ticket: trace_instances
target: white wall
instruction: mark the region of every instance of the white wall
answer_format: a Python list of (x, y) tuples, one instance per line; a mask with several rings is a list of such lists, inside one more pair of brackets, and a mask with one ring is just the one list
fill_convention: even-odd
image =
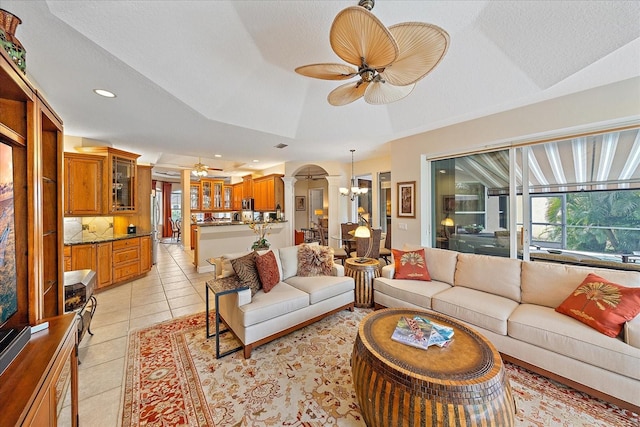
[[(640, 125), (640, 81), (639, 77), (515, 109), (393, 141), (391, 143), (392, 215), (392, 246), (400, 249), (404, 243), (428, 245), (429, 240), (428, 221), (420, 218), (427, 215), (426, 202), (430, 197), (429, 189), (420, 184), (426, 182), (426, 158), (496, 147), (508, 144), (539, 140), (595, 131), (622, 125)], [(417, 185), (416, 219), (400, 219), (396, 217), (396, 182), (415, 181)], [(398, 228), (400, 224), (406, 224), (406, 230)]]

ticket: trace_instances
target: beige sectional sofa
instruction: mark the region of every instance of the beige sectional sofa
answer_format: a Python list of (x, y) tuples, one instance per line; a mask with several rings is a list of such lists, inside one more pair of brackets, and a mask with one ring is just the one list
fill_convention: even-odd
[[(344, 276), (344, 266), (333, 263), (332, 275), (305, 277), (298, 276), (298, 255), (299, 245), (272, 250), (276, 256), (279, 272), (280, 282), (267, 293), (262, 288), (252, 296), (249, 289), (240, 292), (221, 296), (219, 309), (221, 317), (243, 344), (245, 358), (249, 358), (253, 348), (273, 340), (336, 312), (347, 309), (353, 311), (355, 282), (353, 278)], [(233, 268), (229, 260), (246, 255), (248, 252), (223, 255), (216, 265), (221, 277), (233, 275)]]
[(548, 263), (461, 253), (441, 249), (425, 248), (426, 262), (432, 281), (394, 279), (394, 265), (384, 266), (380, 277), (373, 281), (375, 307), (407, 307), (431, 310), (456, 318), (471, 326), (487, 337), (502, 354), (504, 358), (636, 412), (640, 409), (640, 315), (625, 324), (622, 336), (611, 338), (572, 318), (553, 310), (578, 287), (590, 272), (626, 287), (640, 287), (640, 273), (634, 272)]

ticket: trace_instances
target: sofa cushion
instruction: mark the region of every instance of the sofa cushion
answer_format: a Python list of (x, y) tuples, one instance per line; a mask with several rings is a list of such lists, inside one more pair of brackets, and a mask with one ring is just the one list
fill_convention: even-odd
[(384, 277), (374, 278), (373, 285), (374, 290), (384, 294), (428, 309), (432, 309), (432, 296), (451, 287), (449, 284), (433, 280), (427, 283), (421, 281), (402, 279), (392, 279)]
[(221, 264), (221, 270), (218, 277), (221, 278), (230, 276), (236, 273), (231, 263), (231, 260), (244, 256), (250, 253), (248, 250), (243, 252), (231, 253), (224, 254), (220, 256)]
[(251, 252), (241, 257), (235, 258), (230, 261), (237, 276), (243, 284), (251, 289), (252, 296), (262, 287), (256, 265), (256, 259), (259, 255), (255, 252)]
[(556, 312), (552, 308), (531, 304), (520, 304), (509, 318), (508, 333), (511, 337), (554, 352), (636, 379), (640, 379), (640, 349), (628, 345), (619, 339), (606, 336), (576, 320)]
[(349, 291), (353, 291), (355, 287), (355, 283), (353, 278), (344, 276), (340, 277), (332, 276), (319, 276), (307, 277), (295, 276), (287, 279), (286, 283), (308, 294), (310, 305)]
[(279, 254), (280, 262), (282, 270), (281, 280), (285, 280), (290, 277), (297, 275), (298, 263), (298, 252), (300, 245), (296, 246), (291, 246), (283, 248), (279, 248)]
[(392, 249), (392, 253), (394, 261), (395, 271), (394, 278), (399, 279), (407, 279), (425, 281), (430, 281), (431, 279), (427, 267), (425, 257), (425, 252), (422, 248), (418, 250), (408, 251), (401, 251), (396, 249)]
[(262, 289), (253, 296), (251, 304), (244, 305), (239, 307), (241, 314), (243, 328), (260, 323), (309, 306), (309, 298), (308, 294), (293, 287), (283, 282), (281, 282), (269, 291), (271, 292), (265, 293)]
[(331, 275), (333, 263), (333, 249), (326, 246), (313, 246), (302, 244), (298, 251), (298, 270), (297, 275), (302, 277), (321, 276), (326, 276)]
[(522, 276), (521, 280), (522, 302), (527, 303), (541, 305), (552, 308), (559, 306), (575, 289), (589, 273), (594, 273), (623, 286), (632, 287), (640, 287), (640, 273), (607, 269), (567, 265), (546, 262), (531, 261), (522, 263)]
[(424, 248), (425, 256), (430, 277), (434, 280), (447, 283), (453, 285), (456, 268), (458, 252), (436, 248), (431, 248), (405, 244), (402, 249), (406, 251)]
[(640, 312), (640, 288), (628, 288), (609, 281), (591, 272), (578, 287), (555, 310), (578, 320), (608, 336), (615, 337), (620, 333), (625, 322), (634, 319)]
[(280, 274), (275, 254), (271, 251), (269, 251), (263, 255), (258, 255), (255, 261), (258, 273), (263, 289), (265, 293), (269, 292), (280, 280)]
[(438, 293), (433, 296), (431, 302), (433, 310), (453, 317), (496, 333), (502, 335), (507, 335), (507, 320), (512, 312), (513, 312), (519, 304), (511, 299), (489, 293), (464, 287), (455, 286), (447, 290)]
[(521, 269), (521, 261), (517, 259), (504, 258), (473, 254), (459, 253), (455, 276), (455, 286), (462, 286), (486, 292), (507, 298), (519, 303), (521, 299), (520, 283)]

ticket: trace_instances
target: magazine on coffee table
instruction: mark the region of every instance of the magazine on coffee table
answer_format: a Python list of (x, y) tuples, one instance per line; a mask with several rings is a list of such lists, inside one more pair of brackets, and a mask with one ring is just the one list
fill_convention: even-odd
[(448, 327), (433, 323), (427, 319), (417, 316), (411, 318), (404, 316), (399, 319), (399, 321), (391, 337), (394, 340), (417, 348), (426, 349), (432, 345), (436, 345), (440, 347), (444, 347), (450, 342), (453, 335), (453, 329)]

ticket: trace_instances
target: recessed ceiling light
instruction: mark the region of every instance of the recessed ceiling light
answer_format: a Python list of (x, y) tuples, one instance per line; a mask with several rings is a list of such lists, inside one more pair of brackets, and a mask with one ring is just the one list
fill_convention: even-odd
[(214, 157), (219, 158), (223, 157), (222, 156), (221, 154), (215, 154)]
[(257, 163), (260, 161), (256, 159), (255, 160), (254, 158), (253, 163)]
[(94, 92), (99, 95), (104, 97), (111, 98), (115, 98), (116, 96), (115, 94), (107, 90), (103, 89), (94, 89)]

